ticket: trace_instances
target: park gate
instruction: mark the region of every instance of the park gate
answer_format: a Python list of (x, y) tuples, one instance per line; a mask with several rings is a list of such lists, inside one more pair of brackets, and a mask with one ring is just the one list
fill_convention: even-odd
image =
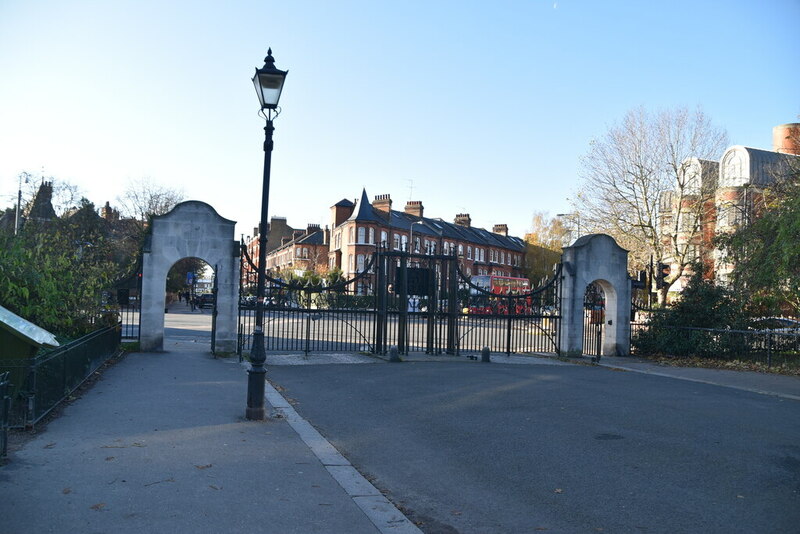
[(584, 301), (583, 353), (592, 357), (596, 360), (600, 359), (602, 355), (602, 343), (605, 321), (605, 295), (601, 286), (596, 283), (591, 283), (585, 289)]
[[(391, 346), (396, 346), (400, 353), (419, 352), (430, 354), (478, 354), (483, 348), (502, 353), (559, 352), (561, 268), (557, 265), (553, 277), (532, 290), (521, 291), (502, 287), (484, 287), (474, 284), (470, 276), (464, 274), (455, 255), (418, 254), (377, 248), (375, 253), (352, 279), (307, 274), (290, 280), (268, 274), (264, 298), (264, 326), (266, 350), (274, 352), (365, 352), (385, 354)], [(237, 353), (250, 352), (257, 299), (253, 294), (256, 286), (256, 268), (244, 248), (242, 255)]]

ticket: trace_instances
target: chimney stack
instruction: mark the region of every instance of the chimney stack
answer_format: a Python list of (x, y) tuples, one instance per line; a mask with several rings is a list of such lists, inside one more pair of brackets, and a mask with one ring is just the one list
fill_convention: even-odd
[(404, 212), (419, 218), (423, 217), (424, 208), (421, 201), (407, 201)]
[(389, 194), (383, 194), (381, 195), (376, 195), (372, 203), (373, 208), (381, 212), (382, 216), (389, 221), (392, 202), (391, 198)]
[(318, 224), (309, 224), (307, 225), (306, 234), (310, 235), (315, 233), (321, 231), (320, 225)]
[(497, 234), (508, 237), (508, 228), (507, 224), (497, 224), (493, 226), (493, 233)]
[(459, 226), (467, 227), (467, 228), (471, 227), (471, 218), (469, 214), (463, 213), (465, 214), (457, 214), (455, 218), (454, 223)]

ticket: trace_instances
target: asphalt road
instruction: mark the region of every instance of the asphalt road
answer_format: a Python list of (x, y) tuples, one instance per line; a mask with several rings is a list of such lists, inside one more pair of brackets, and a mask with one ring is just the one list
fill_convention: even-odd
[(408, 362), (400, 364), (269, 367), (268, 378), (298, 404), (294, 407), (426, 533), (496, 533), (545, 532), (572, 533), (797, 533), (800, 529), (800, 403), (731, 389), (597, 367)]

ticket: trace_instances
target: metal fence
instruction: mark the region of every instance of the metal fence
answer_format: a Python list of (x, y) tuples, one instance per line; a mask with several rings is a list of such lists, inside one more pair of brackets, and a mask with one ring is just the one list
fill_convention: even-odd
[[(457, 256), (379, 250), (353, 279), (315, 286), (267, 277), (269, 284), (263, 297), (265, 346), (268, 351), (307, 352), (368, 352), (385, 354), (390, 346), (396, 346), (400, 353), (421, 352), (432, 354), (480, 353), (485, 346), (493, 352), (513, 353), (558, 352), (558, 335), (560, 323), (560, 271), (554, 272), (554, 278), (539, 288), (512, 293), (499, 293), (472, 284), (469, 277), (459, 270)], [(255, 299), (243, 296), (239, 308), (239, 323), (237, 351), (240, 356), (250, 351), (256, 311)], [(246, 278), (243, 287), (253, 286), (252, 281)]]
[(9, 376), (9, 372), (0, 373), (0, 457), (4, 457), (7, 453), (10, 401), (9, 391), (10, 385), (8, 378)]
[[(739, 330), (686, 327), (674, 327), (679, 332), (683, 343), (693, 348), (691, 356), (708, 357), (729, 360), (737, 360), (760, 363), (770, 367), (774, 365), (800, 367), (800, 333), (790, 331), (770, 330)], [(647, 324), (631, 323), (632, 352), (636, 354), (636, 333), (647, 327)]]
[(9, 421), (10, 427), (23, 427), (35, 424), (67, 397), (104, 363), (119, 351), (121, 328), (117, 325), (98, 330), (88, 335), (35, 358), (20, 363), (24, 368), (22, 373), (15, 374), (25, 376), (25, 382), (11, 398)]
[(637, 346), (635, 342), (637, 335), (641, 332), (645, 331), (648, 327), (649, 323), (639, 321), (635, 321), (630, 323), (630, 336), (631, 340), (630, 347), (630, 353), (633, 355), (640, 353)]
[[(264, 330), (266, 350), (281, 352), (310, 352), (317, 351), (340, 352), (369, 352), (373, 350), (372, 342), (375, 325), (374, 310), (351, 310), (286, 307), (282, 306), (271, 306), (264, 309)], [(250, 352), (255, 321), (255, 306), (240, 306), (237, 351), (241, 357), (242, 352)]]
[(126, 306), (121, 306), (118, 311), (121, 325), (121, 338), (124, 340), (134, 341), (139, 341), (140, 310), (137, 302)]

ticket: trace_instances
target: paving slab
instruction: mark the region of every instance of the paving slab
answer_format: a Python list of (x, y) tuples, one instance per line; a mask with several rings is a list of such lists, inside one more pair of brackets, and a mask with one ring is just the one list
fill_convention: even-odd
[(70, 405), (41, 434), (10, 455), (9, 462), (0, 469), (0, 530), (17, 534), (56, 532), (100, 533), (185, 532), (375, 533), (381, 531), (340, 485), (283, 417), (257, 423), (243, 419), (246, 401), (246, 372), (238, 361), (214, 360), (209, 353), (185, 340), (167, 345), (168, 353), (133, 353), (107, 370), (93, 387)]

